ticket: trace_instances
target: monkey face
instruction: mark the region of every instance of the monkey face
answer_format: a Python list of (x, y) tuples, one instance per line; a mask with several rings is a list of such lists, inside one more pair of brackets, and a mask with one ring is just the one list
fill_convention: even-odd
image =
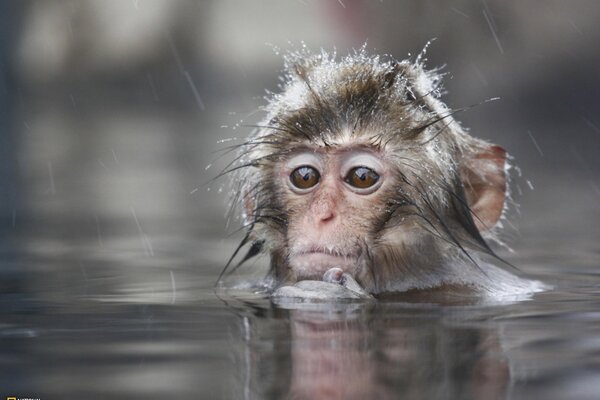
[(293, 152), (279, 163), (277, 168), (278, 172), (277, 181), (288, 218), (287, 231), (288, 254), (287, 261), (292, 274), (298, 279), (321, 279), (325, 271), (336, 266), (352, 275), (356, 275), (365, 261), (370, 232), (375, 232), (374, 226), (385, 211), (385, 194), (393, 183), (384, 153), (365, 146), (334, 146), (327, 148), (304, 148)]

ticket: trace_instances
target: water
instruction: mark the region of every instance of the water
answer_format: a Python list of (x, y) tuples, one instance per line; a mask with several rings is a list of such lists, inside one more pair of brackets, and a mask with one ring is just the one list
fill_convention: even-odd
[[(218, 156), (213, 154), (223, 114), (164, 115), (117, 108), (98, 114), (45, 113), (26, 115), (29, 122), (12, 154), (18, 155), (19, 179), (14, 182), (15, 204), (0, 210), (0, 395), (47, 399), (168, 398), (220, 399), (343, 398), (427, 398), (596, 399), (600, 390), (600, 227), (600, 203), (594, 174), (548, 162), (538, 169), (530, 167), (512, 186), (522, 188), (520, 214), (512, 211), (518, 230), (505, 223), (514, 252), (500, 254), (532, 277), (555, 287), (523, 301), (492, 304), (441, 298), (417, 298), (368, 304), (351, 304), (295, 309), (278, 307), (247, 289), (215, 293), (212, 286), (240, 237), (226, 235), (237, 228), (234, 220), (226, 230), (224, 196), (217, 183), (210, 192), (205, 184), (220, 168), (204, 168)], [(263, 260), (244, 272), (237, 281), (257, 280)], [(197, 135), (199, 125), (214, 135), (205, 137)], [(2, 170), (11, 170), (11, 160), (4, 158)], [(525, 179), (534, 181), (535, 191), (528, 190)]]
[(2, 304), (0, 308), (0, 394), (46, 399), (95, 398), (308, 399), (420, 398), (435, 399), (478, 398), (596, 399), (600, 388), (600, 273), (597, 268), (598, 246), (590, 239), (575, 256), (562, 251), (559, 238), (549, 232), (524, 241), (532, 247), (511, 257), (534, 277), (556, 286), (525, 301), (490, 304), (436, 298), (289, 309), (271, 305), (268, 300), (243, 289), (215, 292), (212, 285), (234, 243), (204, 232), (191, 223), (180, 220), (178, 233), (162, 228), (164, 221), (139, 218), (153, 245), (154, 255), (148, 254), (134, 221), (108, 224), (102, 216), (104, 235), (100, 244), (94, 220), (81, 232), (81, 223), (45, 219), (42, 224), (21, 221), (22, 225), (1, 244)]

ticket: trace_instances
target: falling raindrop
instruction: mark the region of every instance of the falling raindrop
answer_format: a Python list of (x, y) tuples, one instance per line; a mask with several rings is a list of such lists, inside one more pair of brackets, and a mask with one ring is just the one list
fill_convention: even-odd
[(531, 132), (531, 131), (528, 130), (527, 133), (532, 141), (534, 145), (542, 157), (544, 156), (544, 155), (541, 149), (536, 140)]
[(534, 190), (534, 186), (532, 184), (530, 180), (526, 180), (526, 182), (528, 186), (531, 190)]
[(177, 289), (176, 288), (176, 284), (173, 271), (171, 269), (170, 271), (171, 283), (172, 289), (172, 293), (171, 304), (174, 304), (176, 300)]
[(483, 4), (485, 8), (482, 12), (485, 19), (489, 27), (493, 37), (499, 50), (501, 54), (504, 54), (504, 50), (496, 32), (496, 27), (488, 7), (487, 6), (487, 5), (484, 0)]
[(50, 162), (48, 162), (48, 169), (50, 185), (47, 192), (53, 195), (56, 194), (56, 190), (54, 176), (52, 163)]

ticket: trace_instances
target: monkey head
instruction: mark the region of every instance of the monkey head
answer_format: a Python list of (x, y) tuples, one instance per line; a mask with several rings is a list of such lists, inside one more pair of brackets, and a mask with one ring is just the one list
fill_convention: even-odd
[(497, 224), (503, 212), (506, 194), (506, 154), (503, 149), (468, 135), (453, 117), (456, 111), (448, 108), (440, 101), (440, 76), (434, 71), (426, 71), (420, 62), (387, 60), (367, 55), (363, 50), (339, 60), (324, 52), (318, 55), (296, 54), (287, 56), (285, 78), (280, 93), (272, 95), (265, 109), (267, 116), (251, 136), (243, 143), (231, 169), (235, 171), (234, 203), (239, 204), (248, 233), (245, 242), (253, 241), (249, 257), (265, 250), (271, 256), (271, 274), (279, 284), (321, 278), (326, 271), (336, 266), (350, 275), (367, 291), (373, 294), (439, 286), (443, 284), (469, 284), (470, 275), (481, 272), (477, 254), (494, 254), (485, 240), (494, 237)]

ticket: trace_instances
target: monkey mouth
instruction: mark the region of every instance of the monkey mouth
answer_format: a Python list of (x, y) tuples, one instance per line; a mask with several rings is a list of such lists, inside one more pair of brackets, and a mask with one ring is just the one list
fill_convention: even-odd
[(325, 272), (333, 267), (337, 267), (352, 275), (356, 267), (359, 255), (358, 252), (342, 252), (331, 249), (313, 247), (304, 249), (299, 251), (295, 251), (290, 255), (289, 262), (291, 268), (299, 280), (306, 279), (312, 279), (321, 280)]

